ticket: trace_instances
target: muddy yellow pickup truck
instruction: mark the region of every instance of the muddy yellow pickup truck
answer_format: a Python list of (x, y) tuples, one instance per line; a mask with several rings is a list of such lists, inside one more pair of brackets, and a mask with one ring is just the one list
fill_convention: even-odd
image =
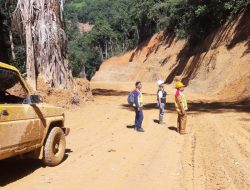
[(65, 136), (69, 134), (69, 128), (64, 127), (64, 114), (62, 108), (42, 103), (41, 97), (37, 95), (32, 95), (25, 81), (18, 70), (14, 67), (0, 62), (0, 160), (16, 156), (31, 156), (35, 158), (40, 159), (48, 166), (55, 166), (59, 164), (63, 161), (65, 152), (66, 144)]

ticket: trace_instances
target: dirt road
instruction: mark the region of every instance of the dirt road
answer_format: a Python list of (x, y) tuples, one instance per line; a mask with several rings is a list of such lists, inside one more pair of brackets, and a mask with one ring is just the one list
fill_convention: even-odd
[(250, 189), (250, 109), (249, 104), (237, 104), (215, 103), (208, 104), (200, 103), (191, 103), (188, 119), (189, 135), (181, 136), (176, 133), (176, 118), (171, 97), (167, 107), (166, 126), (160, 126), (156, 123), (158, 111), (155, 107), (155, 97), (149, 84), (144, 85), (144, 100), (145, 104), (144, 111), (145, 119), (143, 125), (146, 131), (145, 133), (138, 133), (131, 127), (134, 119), (134, 113), (126, 104), (127, 91), (131, 89), (131, 84), (100, 84), (96, 83), (92, 85), (94, 89), (95, 101), (87, 103), (79, 109), (68, 110), (66, 114), (67, 124), (71, 129), (71, 133), (67, 139), (67, 154), (63, 163), (55, 168), (43, 167), (38, 161), (22, 160), (6, 160), (0, 162), (0, 189), (9, 190), (25, 190), (29, 189), (36, 190), (111, 190), (129, 190), (134, 189), (139, 190), (212, 189)]

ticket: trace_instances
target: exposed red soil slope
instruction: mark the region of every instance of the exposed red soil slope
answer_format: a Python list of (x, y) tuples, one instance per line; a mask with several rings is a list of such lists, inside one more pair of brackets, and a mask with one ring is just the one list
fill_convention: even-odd
[(189, 85), (188, 89), (194, 93), (205, 94), (218, 99), (236, 100), (249, 98), (250, 96), (250, 47), (250, 26), (248, 20), (250, 17), (250, 10), (247, 10), (236, 18), (226, 23), (220, 28), (212, 33), (201, 43), (195, 47), (190, 47), (188, 43), (184, 40), (178, 40), (173, 36), (164, 32), (157, 33), (150, 39), (142, 44), (137, 48), (123, 55), (114, 57), (106, 61), (101, 65), (100, 69), (92, 79), (94, 81), (119, 82), (130, 82), (138, 80), (145, 82), (154, 82), (160, 79), (166, 80), (167, 83), (172, 83), (178, 75), (185, 83)]

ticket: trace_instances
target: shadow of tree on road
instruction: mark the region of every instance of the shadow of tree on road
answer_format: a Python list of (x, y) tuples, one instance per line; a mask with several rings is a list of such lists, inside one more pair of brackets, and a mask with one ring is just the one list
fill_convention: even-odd
[(177, 128), (173, 126), (168, 127), (169, 130), (177, 132)]
[[(130, 91), (122, 91), (110, 89), (105, 89), (97, 88), (92, 90), (92, 94), (95, 96), (128, 96), (129, 92)], [(156, 94), (143, 93), (143, 95), (154, 95)]]
[[(248, 100), (246, 100), (238, 102), (213, 102), (209, 103), (203, 102), (189, 102), (188, 104), (188, 108), (189, 108), (188, 112), (192, 114), (205, 113), (205, 112), (212, 113), (220, 113), (229, 111), (242, 112), (250, 113), (250, 99)], [(143, 106), (143, 109), (146, 110), (158, 109), (156, 105), (156, 103), (148, 103)], [(167, 103), (166, 106), (166, 111), (169, 112), (173, 112), (175, 111), (175, 107), (174, 103)], [(122, 104), (121, 106), (125, 109), (127, 109), (131, 111), (134, 111), (134, 108), (127, 104)]]
[(127, 91), (120, 91), (109, 89), (104, 89), (96, 88), (98, 89), (93, 89), (92, 92), (93, 95), (96, 96), (123, 96), (128, 95), (129, 92)]

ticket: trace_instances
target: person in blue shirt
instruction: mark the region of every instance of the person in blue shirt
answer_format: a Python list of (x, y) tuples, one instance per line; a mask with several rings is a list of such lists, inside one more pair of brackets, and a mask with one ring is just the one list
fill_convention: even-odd
[(143, 116), (144, 118), (143, 113), (143, 97), (141, 92), (142, 84), (139, 80), (135, 85), (136, 89), (133, 91), (134, 95), (135, 111), (135, 129), (139, 132), (144, 132), (144, 129), (142, 128)]

